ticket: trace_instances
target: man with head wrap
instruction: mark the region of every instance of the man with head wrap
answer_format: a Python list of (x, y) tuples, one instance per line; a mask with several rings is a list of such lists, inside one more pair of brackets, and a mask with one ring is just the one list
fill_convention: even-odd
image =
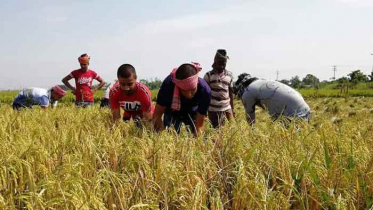
[(241, 100), (245, 109), (247, 121), (251, 124), (255, 123), (255, 107), (259, 106), (268, 111), (274, 121), (281, 116), (283, 116), (289, 119), (294, 118), (304, 119), (308, 121), (311, 115), (311, 111), (308, 105), (304, 100), (300, 93), (285, 84), (275, 81), (269, 81), (253, 77), (249, 74), (243, 72), (238, 78), (234, 85), (234, 92)]
[(212, 125), (215, 128), (219, 127), (224, 124), (225, 119), (229, 120), (233, 119), (234, 114), (233, 109), (234, 108), (233, 103), (234, 96), (233, 95), (233, 77), (231, 73), (226, 68), (227, 61), (229, 58), (225, 49), (219, 49), (216, 53), (213, 65), (212, 64), (213, 69), (205, 74), (204, 79), (211, 88), (211, 102), (209, 108), (208, 115)]
[(56, 85), (51, 88), (52, 89), (47, 90), (47, 89), (33, 87), (31, 88), (25, 88), (21, 91), (19, 93), (14, 100), (12, 105), (14, 110), (18, 110), (24, 108), (31, 108), (35, 105), (39, 105), (41, 108), (45, 109), (49, 107), (49, 103), (54, 109), (57, 105), (57, 101), (61, 99), (62, 97), (66, 95), (66, 91), (61, 88), (60, 86)]
[[(90, 60), (90, 56), (87, 54), (83, 54), (78, 58), (81, 68), (73, 71), (68, 75), (61, 80), (68, 88), (72, 90), (72, 93), (77, 97), (75, 102), (76, 106), (86, 107), (87, 106), (93, 105), (94, 101), (94, 97), (93, 96), (96, 91), (103, 87), (105, 83), (103, 80), (95, 71), (88, 69), (89, 64)], [(92, 83), (94, 78), (96, 80), (101, 83), (92, 91)], [(73, 78), (75, 79), (76, 89), (68, 81)]]
[[(169, 127), (173, 126), (177, 132), (180, 132), (181, 123), (184, 123), (190, 131), (197, 135), (203, 131), (205, 117), (207, 113), (211, 97), (211, 91), (208, 85), (203, 79), (198, 77), (198, 73), (202, 69), (198, 63), (186, 63), (177, 68), (173, 69), (171, 73), (163, 82), (157, 96), (157, 102), (153, 116), (153, 122), (155, 129), (162, 130), (166, 127)], [(162, 117), (164, 114), (164, 119), (162, 123)]]

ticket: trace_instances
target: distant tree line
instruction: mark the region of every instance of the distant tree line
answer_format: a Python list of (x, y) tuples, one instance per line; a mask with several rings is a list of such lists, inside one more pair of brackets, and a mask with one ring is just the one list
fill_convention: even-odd
[[(302, 80), (299, 76), (293, 76), (290, 80), (284, 79), (279, 81), (294, 88), (300, 89), (303, 88), (313, 87), (318, 88), (321, 86), (331, 82), (324, 80), (325, 81), (320, 81), (317, 77), (311, 74), (307, 74)], [(372, 71), (370, 75), (366, 75), (360, 70), (355, 70), (350, 73), (346, 76), (336, 79), (336, 82), (339, 84), (351, 83), (351, 85), (355, 85), (362, 82), (373, 82), (373, 73)]]
[(153, 79), (148, 80), (144, 79), (140, 79), (140, 83), (144, 84), (151, 90), (159, 89), (160, 88), (162, 84), (162, 80), (158, 79), (159, 78), (155, 78)]
[[(278, 82), (280, 82), (290, 86), (297, 89), (308, 88), (318, 88), (326, 84), (330, 83), (330, 81), (320, 81), (320, 79), (315, 76), (311, 74), (307, 74), (303, 79), (300, 79), (300, 77), (296, 75), (289, 80), (287, 79), (283, 79)], [(338, 84), (343, 85), (341, 84), (351, 83), (352, 86), (362, 82), (373, 82), (373, 73), (372, 71), (370, 75), (366, 75), (360, 70), (355, 70), (350, 73), (346, 76), (339, 78), (335, 80)], [(139, 81), (144, 84), (152, 90), (155, 90), (160, 88), (162, 84), (162, 80), (161, 80), (157, 78), (153, 78), (151, 79), (140, 79)], [(67, 90), (68, 88), (64, 85), (60, 85), (63, 89)], [(107, 83), (104, 87), (103, 89), (106, 89), (109, 85), (109, 83)]]

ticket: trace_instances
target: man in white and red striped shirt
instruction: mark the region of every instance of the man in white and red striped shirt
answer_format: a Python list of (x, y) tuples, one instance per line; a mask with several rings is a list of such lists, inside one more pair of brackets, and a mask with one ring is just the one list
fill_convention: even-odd
[(229, 58), (225, 49), (219, 49), (216, 53), (213, 65), (212, 64), (213, 69), (205, 74), (204, 79), (211, 88), (211, 102), (208, 111), (208, 115), (212, 125), (215, 128), (219, 127), (224, 124), (225, 119), (229, 120), (233, 119), (234, 115), (233, 106), (233, 81), (233, 77), (231, 73), (226, 68), (227, 61)]

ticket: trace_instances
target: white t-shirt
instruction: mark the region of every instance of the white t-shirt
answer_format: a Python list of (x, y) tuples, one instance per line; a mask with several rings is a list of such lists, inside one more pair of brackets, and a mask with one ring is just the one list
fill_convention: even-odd
[(110, 94), (110, 90), (114, 87), (113, 86), (117, 84), (118, 82), (116, 79), (115, 81), (111, 83), (105, 91), (104, 96), (103, 94), (103, 98), (108, 99), (109, 99)]
[(275, 119), (281, 115), (289, 117), (305, 117), (310, 113), (310, 109), (308, 105), (304, 100), (300, 93), (288, 86), (282, 83), (275, 81), (269, 81), (260, 79), (251, 83), (244, 91), (242, 96), (242, 100), (245, 110), (247, 114), (255, 114), (255, 105), (261, 105), (268, 109), (270, 115)]
[(27, 107), (30, 107), (34, 105), (39, 105), (43, 107), (48, 107), (50, 102), (53, 107), (57, 106), (57, 101), (51, 100), (51, 91), (46, 89), (40, 88), (33, 87), (29, 88), (25, 88), (19, 92), (19, 93), (13, 102), (23, 105)]

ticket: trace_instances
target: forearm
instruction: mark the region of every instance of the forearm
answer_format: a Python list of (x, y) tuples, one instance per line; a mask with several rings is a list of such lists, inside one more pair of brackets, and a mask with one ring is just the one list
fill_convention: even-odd
[(232, 94), (230, 94), (230, 103), (232, 111), (234, 110), (234, 95)]
[(76, 90), (75, 87), (74, 87), (69, 83), (69, 79), (65, 77), (62, 81), (65, 86), (71, 90), (74, 91)]
[(204, 115), (197, 113), (195, 127), (196, 125), (196, 131), (195, 134), (194, 132), (195, 136), (197, 136), (204, 132), (204, 125), (205, 119), (205, 115)]
[(157, 131), (161, 131), (165, 129), (164, 126), (162, 119), (163, 113), (164, 115), (165, 107), (163, 107), (157, 104), (155, 108), (154, 113), (152, 118), (152, 122), (155, 130)]
[(105, 84), (105, 83), (103, 80), (93, 91), (95, 92), (102, 88)]
[(120, 110), (112, 110), (112, 119), (113, 123), (117, 122), (120, 118)]
[(76, 91), (76, 88), (72, 86), (69, 82), (64, 83), (66, 86), (67, 87), (71, 90), (74, 91)]
[(204, 132), (204, 125), (197, 126), (196, 124), (196, 132), (193, 134), (196, 136), (198, 136)]
[(154, 128), (156, 131), (163, 131), (165, 128), (163, 124), (163, 122), (161, 118), (159, 117), (155, 118), (154, 116), (153, 119), (154, 120), (152, 120)]
[(143, 112), (143, 117), (142, 118), (148, 121), (151, 121), (152, 120), (152, 116), (151, 112)]

